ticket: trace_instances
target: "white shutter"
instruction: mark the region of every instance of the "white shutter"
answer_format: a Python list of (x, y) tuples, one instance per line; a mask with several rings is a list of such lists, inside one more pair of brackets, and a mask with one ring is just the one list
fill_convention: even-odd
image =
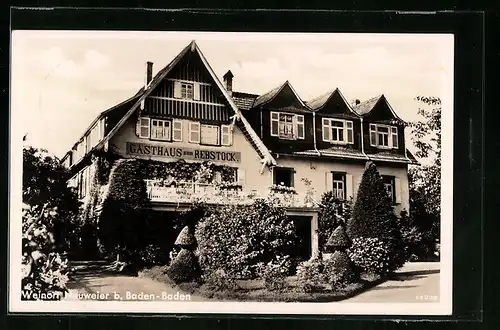
[(370, 145), (373, 146), (377, 146), (377, 133), (376, 126), (375, 124), (371, 124), (369, 125), (370, 137)]
[(351, 174), (347, 174), (345, 175), (346, 185), (346, 199), (348, 199), (352, 197), (354, 197), (354, 190), (353, 181), (353, 177)]
[(331, 134), (330, 123), (329, 119), (323, 118), (322, 123), (323, 141), (328, 142), (330, 142), (331, 138)]
[(302, 115), (297, 115), (295, 116), (296, 120), (296, 126), (297, 138), (300, 139), (305, 139), (305, 131), (304, 116)]
[(395, 178), (394, 182), (395, 186), (394, 188), (395, 192), (395, 200), (396, 204), (400, 204), (401, 202), (401, 181), (399, 178)]
[(392, 144), (392, 148), (396, 148), (395, 149), (399, 148), (398, 143), (398, 131), (397, 127), (391, 127)]
[(198, 83), (194, 83), (193, 86), (193, 99), (196, 100), (200, 100), (200, 84)]
[(189, 142), (192, 143), (200, 143), (200, 123), (196, 122), (190, 122), (189, 125)]
[(347, 137), (347, 141), (349, 144), (353, 144), (354, 142), (353, 124), (353, 122), (351, 121), (346, 121)]
[(232, 133), (231, 126), (229, 125), (222, 125), (221, 128), (221, 144), (226, 146), (230, 146), (232, 143)]
[(182, 96), (182, 85), (180, 81), (174, 81), (174, 98), (181, 98)]
[(150, 136), (150, 118), (144, 117), (139, 117), (136, 126), (136, 133), (138, 137), (143, 138), (149, 138)]
[(333, 191), (333, 173), (331, 172), (326, 172), (325, 175), (325, 183), (326, 191)]
[(271, 130), (270, 135), (273, 136), (278, 136), (279, 134), (279, 113), (275, 112), (271, 112), (270, 114)]
[(237, 170), (238, 184), (242, 186), (246, 185), (245, 184), (245, 170), (241, 168), (238, 168)]
[(174, 119), (172, 123), (172, 132), (173, 132), (172, 136), (172, 140), (175, 141), (182, 141), (182, 124), (183, 124), (181, 120), (178, 120)]

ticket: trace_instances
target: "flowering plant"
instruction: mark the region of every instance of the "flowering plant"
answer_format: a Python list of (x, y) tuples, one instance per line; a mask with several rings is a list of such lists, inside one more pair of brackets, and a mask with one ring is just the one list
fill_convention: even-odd
[(379, 274), (386, 274), (394, 271), (397, 267), (393, 259), (393, 248), (389, 241), (377, 238), (363, 237), (359, 237), (352, 240), (352, 244), (348, 251), (348, 255), (355, 265), (364, 271), (367, 272)]
[(297, 193), (294, 187), (289, 187), (282, 185), (277, 185), (275, 184), (270, 187), (270, 191), (274, 193), (284, 193), (293, 194), (297, 194)]
[(237, 190), (242, 189), (242, 185), (237, 183), (238, 182), (222, 182), (219, 186), (220, 189), (233, 189)]

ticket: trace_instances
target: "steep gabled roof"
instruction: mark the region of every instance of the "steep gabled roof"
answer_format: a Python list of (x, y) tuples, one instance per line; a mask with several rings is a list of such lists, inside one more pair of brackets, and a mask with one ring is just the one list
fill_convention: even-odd
[(361, 116), (364, 116), (371, 112), (371, 111), (374, 107), (381, 97), (383, 95), (378, 95), (376, 96), (371, 98), (367, 100), (361, 102), (353, 107), (353, 110)]
[(305, 102), (305, 104), (309, 107), (314, 111), (320, 108), (322, 108), (331, 97), (336, 89), (327, 92), (317, 97)]
[(365, 117), (369, 115), (379, 102), (385, 102), (394, 117), (402, 123), (405, 124), (406, 122), (398, 116), (389, 103), (386, 98), (384, 94), (383, 94), (370, 98), (371, 99), (362, 102), (359, 104), (353, 107), (354, 111), (360, 115), (360, 116)]
[(299, 101), (300, 105), (307, 109), (309, 109), (306, 104), (305, 104), (292, 86), (289, 82), (288, 80), (281, 85), (259, 96), (254, 102), (253, 107), (255, 107), (266, 104), (270, 102), (274, 99), (282, 92), (285, 87), (289, 87), (297, 100)]
[(109, 132), (107, 136), (96, 145), (95, 149), (98, 149), (104, 146), (125, 123), (137, 109), (145, 99), (158, 85), (189, 51), (197, 52), (201, 59), (205, 67), (210, 74), (216, 84), (235, 113), (235, 118), (239, 119), (246, 130), (249, 137), (260, 153), (264, 156), (263, 163), (270, 165), (275, 165), (276, 161), (272, 156), (270, 152), (259, 137), (239, 110), (234, 101), (229, 95), (218, 78), (194, 40), (190, 44), (185, 47), (167, 66), (158, 72), (158, 73), (146, 87), (139, 97), (136, 102), (114, 128)]
[(353, 109), (351, 105), (347, 102), (341, 91), (337, 88), (334, 89), (329, 91), (309, 101), (305, 102), (308, 107), (312, 110), (316, 112), (321, 110), (325, 108), (328, 104), (330, 101), (334, 99), (334, 96), (339, 95), (342, 100), (351, 113), (356, 116), (360, 116)]

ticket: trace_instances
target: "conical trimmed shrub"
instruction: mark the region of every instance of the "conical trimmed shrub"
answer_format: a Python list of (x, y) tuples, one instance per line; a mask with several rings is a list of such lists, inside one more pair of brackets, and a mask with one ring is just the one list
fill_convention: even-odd
[(374, 163), (368, 162), (364, 171), (358, 191), (351, 218), (347, 226), (347, 234), (352, 239), (360, 237), (385, 239), (394, 240), (397, 236), (397, 228), (398, 228), (396, 216), (393, 209), (392, 203), (388, 195), (381, 177)]
[(356, 273), (354, 265), (345, 251), (336, 251), (329, 260), (326, 261), (325, 266), (325, 272), (327, 276), (328, 281), (332, 286), (332, 290), (336, 287), (341, 287), (346, 285), (352, 283), (356, 282), (359, 278), (358, 274)]
[(175, 283), (179, 283), (190, 282), (198, 280), (201, 276), (201, 269), (197, 259), (194, 252), (186, 249), (182, 249), (166, 271), (167, 276)]
[(333, 251), (344, 251), (348, 248), (349, 248), (351, 242), (350, 241), (344, 228), (344, 226), (340, 225), (333, 231), (333, 232), (330, 236), (325, 246), (326, 246), (328, 250)]
[(193, 232), (189, 226), (185, 226), (179, 234), (174, 244), (183, 248), (193, 250), (196, 246), (196, 240)]

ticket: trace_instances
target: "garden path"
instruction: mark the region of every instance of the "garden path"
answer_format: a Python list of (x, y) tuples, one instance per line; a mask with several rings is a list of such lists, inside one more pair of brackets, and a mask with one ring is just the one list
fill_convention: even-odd
[(357, 303), (362, 302), (389, 302), (393, 303), (406, 302), (439, 302), (440, 262), (413, 262), (407, 264), (399, 270), (396, 273), (391, 279), (375, 287), (343, 302), (349, 303), (353, 302)]
[(165, 283), (159, 282), (151, 279), (128, 275), (117, 274), (105, 271), (104, 268), (107, 265), (94, 262), (90, 262), (85, 264), (80, 263), (77, 267), (76, 271), (68, 285), (70, 292), (65, 300), (70, 301), (78, 300), (105, 301), (119, 300), (126, 301), (162, 301), (166, 302), (171, 301), (177, 302), (184, 301), (205, 301), (209, 299), (193, 295), (188, 296), (184, 293), (172, 287)]

